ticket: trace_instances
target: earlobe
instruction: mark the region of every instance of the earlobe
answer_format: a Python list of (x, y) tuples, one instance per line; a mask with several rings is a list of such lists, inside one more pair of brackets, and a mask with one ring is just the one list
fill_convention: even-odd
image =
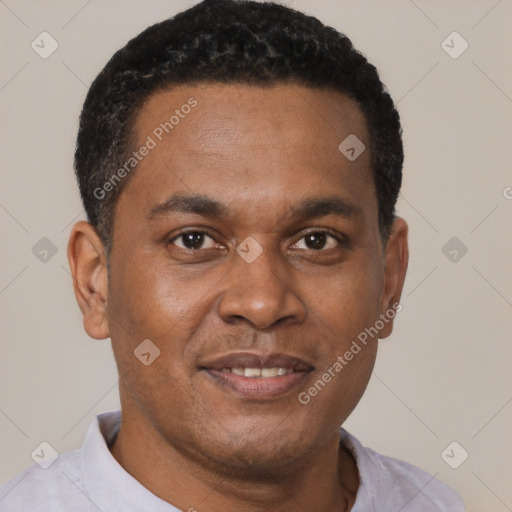
[(88, 335), (95, 339), (104, 339), (110, 336), (107, 313), (108, 301), (108, 274), (107, 263), (104, 245), (92, 225), (84, 221), (80, 221), (73, 226), (68, 245), (67, 254), (73, 281), (74, 290), (77, 301), (83, 316), (83, 325)]
[(397, 217), (392, 224), (388, 241), (386, 246), (385, 255), (384, 286), (381, 305), (381, 316), (385, 315), (389, 320), (379, 334), (379, 338), (386, 338), (391, 334), (393, 327), (393, 321), (395, 314), (402, 308), (399, 304), (405, 279), (408, 263), (409, 254), (408, 249), (408, 226), (404, 219)]

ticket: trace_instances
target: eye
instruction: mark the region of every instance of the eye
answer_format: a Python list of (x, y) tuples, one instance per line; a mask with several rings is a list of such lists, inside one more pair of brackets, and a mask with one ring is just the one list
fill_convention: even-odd
[(320, 250), (331, 249), (335, 248), (340, 245), (340, 241), (337, 238), (330, 234), (325, 232), (311, 232), (301, 238), (297, 243), (292, 246), (293, 249), (306, 249), (320, 251)]
[(182, 233), (170, 240), (170, 242), (178, 247), (185, 249), (194, 250), (214, 248), (220, 246), (211, 236), (206, 233), (202, 231), (187, 231), (189, 232)]

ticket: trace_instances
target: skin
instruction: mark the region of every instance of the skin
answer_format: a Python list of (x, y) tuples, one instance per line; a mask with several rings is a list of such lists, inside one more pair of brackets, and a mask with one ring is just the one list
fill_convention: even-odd
[[(338, 145), (351, 133), (370, 146), (364, 116), (354, 102), (338, 92), (285, 84), (264, 88), (236, 85), (199, 85), (161, 91), (150, 97), (138, 115), (133, 129), (140, 146), (157, 126), (192, 96), (199, 103), (139, 164), (121, 194), (116, 206), (109, 276), (104, 247), (94, 229), (86, 221), (74, 225), (68, 249), (76, 296), (83, 314), (85, 331), (95, 339), (111, 338), (119, 373), (123, 424), (111, 451), (118, 462), (150, 491), (183, 510), (314, 511), (351, 510), (360, 483), (355, 461), (339, 444), (339, 428), (361, 398), (371, 375), (379, 340), (375, 337), (306, 405), (299, 403), (298, 394), (307, 390), (348, 349), (355, 338), (400, 299), (408, 261), (407, 226), (403, 219), (395, 218), (388, 241), (383, 242), (378, 227), (377, 204), (368, 148), (352, 163), (339, 152)], [(204, 361), (239, 350), (257, 353), (283, 352), (310, 362), (314, 368), (292, 391), (268, 400), (253, 400), (219, 384), (199, 368)], [(227, 211), (214, 215), (175, 211), (150, 217), (151, 210), (174, 194), (206, 196), (224, 205)], [(353, 206), (352, 215), (297, 216), (300, 201), (337, 197)], [(149, 339), (161, 350), (160, 356), (147, 367), (132, 354), (143, 339)], [(250, 265), (234, 251), (250, 235), (264, 250)], [(199, 249), (186, 249), (181, 233), (206, 229), (209, 235)], [(316, 235), (317, 247), (306, 243), (306, 234), (327, 232), (327, 236)], [(392, 331), (390, 321), (378, 335), (385, 339)]]

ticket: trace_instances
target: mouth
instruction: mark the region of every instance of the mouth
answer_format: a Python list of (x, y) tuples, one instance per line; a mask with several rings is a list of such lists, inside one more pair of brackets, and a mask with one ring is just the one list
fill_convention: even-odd
[(314, 370), (313, 365), (299, 358), (283, 354), (267, 354), (236, 353), (226, 355), (200, 365), (199, 370), (205, 372), (216, 384), (229, 391), (246, 398), (265, 400), (282, 396), (299, 387), (310, 372)]

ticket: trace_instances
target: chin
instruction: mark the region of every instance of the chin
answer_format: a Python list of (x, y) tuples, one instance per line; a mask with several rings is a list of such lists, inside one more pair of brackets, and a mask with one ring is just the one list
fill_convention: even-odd
[(296, 432), (275, 432), (262, 431), (258, 432), (241, 432), (237, 435), (224, 436), (216, 442), (210, 436), (208, 447), (204, 447), (203, 454), (219, 468), (223, 468), (224, 472), (245, 477), (268, 479), (275, 479), (276, 475), (283, 475), (283, 469), (297, 461), (310, 448), (305, 442), (303, 436)]

